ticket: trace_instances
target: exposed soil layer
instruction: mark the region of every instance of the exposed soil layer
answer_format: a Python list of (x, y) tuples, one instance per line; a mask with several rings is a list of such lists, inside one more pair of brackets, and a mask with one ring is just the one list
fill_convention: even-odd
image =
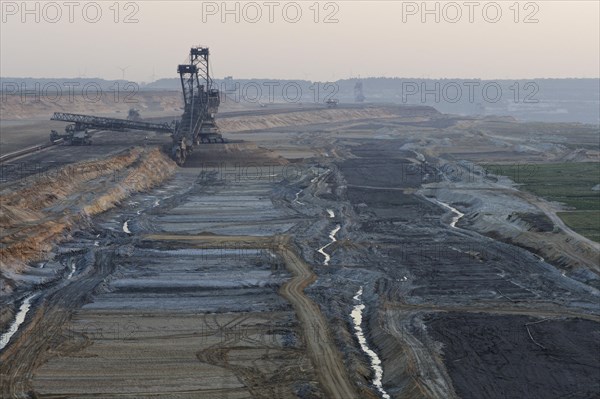
[[(174, 172), (175, 164), (158, 149), (142, 149), (138, 148), (125, 151), (118, 155), (100, 160), (86, 161), (58, 168), (47, 174), (33, 175), (28, 178), (17, 181), (5, 188), (0, 194), (0, 205), (2, 212), (0, 223), (2, 229), (0, 255), (0, 269), (7, 278), (3, 280), (2, 294), (6, 295), (19, 284), (19, 275), (27, 274), (29, 267), (27, 263), (47, 259), (54, 244), (65, 238), (66, 232), (75, 226), (84, 223), (87, 218), (110, 209), (134, 193), (146, 190), (161, 183)], [(52, 276), (44, 277), (36, 273), (41, 280), (37, 283), (47, 282)]]

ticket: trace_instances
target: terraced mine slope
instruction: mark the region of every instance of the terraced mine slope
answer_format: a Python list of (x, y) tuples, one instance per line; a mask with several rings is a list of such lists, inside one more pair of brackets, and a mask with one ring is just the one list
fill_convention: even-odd
[[(241, 111), (221, 120), (221, 129), (230, 142), (202, 147), (179, 169), (160, 152), (170, 138), (141, 132), (97, 132), (92, 147), (55, 146), (2, 165), (2, 198), (0, 352), (0, 397), (207, 398), (592, 398), (600, 395), (599, 325), (599, 246), (559, 222), (564, 206), (521, 190), (510, 174), (483, 168), (482, 164), (598, 162), (598, 153), (589, 145), (599, 134), (597, 126), (526, 124), (499, 118), (475, 119), (441, 114), (428, 107), (341, 107), (337, 109), (289, 109)], [(532, 132), (546, 129), (553, 135), (534, 136)]]

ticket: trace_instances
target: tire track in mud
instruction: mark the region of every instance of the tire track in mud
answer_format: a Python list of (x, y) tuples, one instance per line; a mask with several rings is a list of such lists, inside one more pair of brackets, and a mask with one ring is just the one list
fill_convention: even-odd
[[(243, 384), (245, 389), (256, 399), (266, 399), (287, 397), (288, 393), (286, 387), (294, 383), (295, 374), (286, 367), (280, 368), (272, 375), (262, 371), (257, 367), (251, 367), (240, 365), (235, 362), (229, 360), (234, 356), (230, 356), (230, 352), (236, 349), (235, 346), (236, 342), (232, 341), (225, 345), (218, 345), (201, 351), (196, 354), (196, 356), (200, 362), (218, 366), (228, 370), (232, 371)], [(294, 355), (297, 350), (282, 349), (276, 346), (266, 349), (266, 353), (261, 360), (263, 361), (273, 358), (273, 360), (290, 359)], [(233, 388), (228, 388), (219, 392), (226, 395)], [(240, 346), (240, 341), (236, 343)]]
[(80, 279), (65, 281), (44, 294), (31, 319), (24, 330), (18, 334), (17, 340), (6, 348), (0, 355), (0, 398), (26, 398), (32, 395), (31, 381), (34, 369), (46, 361), (54, 354), (53, 349), (58, 347), (67, 339), (63, 328), (71, 316), (71, 312), (85, 301), (88, 296), (115, 268), (112, 259), (114, 252), (109, 250), (95, 252), (95, 261)]
[[(288, 270), (294, 276), (280, 288), (279, 293), (292, 304), (302, 328), (303, 335), (306, 341), (307, 351), (323, 389), (326, 393), (328, 399), (357, 399), (361, 397), (349, 377), (341, 355), (333, 340), (326, 320), (317, 304), (307, 297), (303, 290), (316, 280), (316, 276), (309, 266), (295, 253), (289, 236), (272, 236), (268, 237), (246, 236), (190, 235), (165, 234), (150, 234), (142, 238), (153, 241), (159, 240), (186, 243), (191, 246), (213, 244), (226, 245), (234, 245), (238, 248), (252, 248), (256, 249), (265, 248), (272, 249), (282, 257)], [(252, 376), (248, 375), (245, 370), (239, 368), (235, 370), (251, 380)], [(218, 363), (223, 354), (217, 351), (211, 355), (218, 355), (213, 360)], [(202, 356), (211, 356), (209, 353)]]
[(308, 352), (324, 390), (330, 399), (351, 399), (360, 397), (355, 387), (351, 382), (348, 375), (340, 353), (336, 347), (330, 334), (327, 322), (317, 305), (305, 295), (304, 289), (316, 280), (316, 276), (307, 264), (296, 255), (289, 243), (289, 239), (285, 239), (284, 243), (279, 244), (278, 251), (284, 259), (288, 270), (293, 274), (293, 278), (283, 285), (279, 293), (290, 302), (295, 310), (303, 330)]

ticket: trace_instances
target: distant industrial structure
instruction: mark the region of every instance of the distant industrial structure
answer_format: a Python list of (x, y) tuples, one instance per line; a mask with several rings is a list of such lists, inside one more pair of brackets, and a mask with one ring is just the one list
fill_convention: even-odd
[(331, 99), (331, 98), (327, 100), (326, 99), (325, 104), (326, 104), (328, 108), (335, 108), (338, 106), (339, 102), (339, 100), (337, 99)]
[(187, 157), (191, 153), (194, 146), (203, 143), (210, 143), (225, 142), (215, 122), (215, 118), (220, 102), (220, 93), (218, 89), (214, 88), (209, 69), (209, 49), (205, 47), (194, 47), (190, 49), (189, 64), (179, 64), (177, 70), (180, 77), (184, 106), (184, 112), (180, 120), (169, 123), (150, 123), (140, 121), (138, 110), (130, 110), (128, 119), (121, 119), (55, 112), (51, 120), (70, 122), (63, 134), (53, 130), (50, 135), (50, 140), (54, 143), (63, 142), (70, 145), (88, 145), (92, 143), (90, 130), (97, 129), (119, 131), (125, 131), (129, 129), (170, 133), (173, 140), (171, 151), (171, 156), (179, 165), (183, 165)]
[(364, 102), (366, 98), (365, 97), (363, 91), (363, 82), (360, 80), (358, 80), (355, 85), (354, 88), (354, 96), (355, 102), (360, 103)]

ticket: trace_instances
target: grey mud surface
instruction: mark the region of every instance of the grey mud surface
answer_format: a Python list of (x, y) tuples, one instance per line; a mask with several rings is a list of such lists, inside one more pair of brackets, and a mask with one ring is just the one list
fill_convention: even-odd
[[(276, 247), (276, 236), (292, 236), (291, 246), (317, 277), (303, 289), (323, 314), (330, 330), (326, 336), (338, 351), (359, 399), (381, 397), (373, 385), (373, 369), (358, 343), (350, 316), (360, 286), (365, 306), (363, 325), (368, 344), (382, 359), (384, 390), (393, 398), (597, 398), (600, 394), (600, 317), (598, 290), (522, 248), (482, 235), (462, 220), (451, 226), (454, 215), (438, 200), (473, 218), (469, 203), (430, 187), (449, 180), (439, 155), (420, 151), (425, 133), (439, 140), (457, 130), (458, 117), (428, 116), (421, 121), (401, 116), (391, 118), (301, 126), (233, 134), (229, 138), (257, 144), (220, 153), (215, 148), (194, 154), (195, 160), (160, 188), (134, 196), (121, 206), (91, 220), (58, 248), (48, 267), (63, 274), (59, 282), (48, 280), (35, 304), (54, 311), (37, 323), (37, 330), (23, 330), (34, 338), (36, 351), (21, 356), (35, 359), (28, 368), (3, 366), (3, 377), (19, 391), (47, 398), (84, 397), (326, 398), (326, 390), (317, 372), (318, 359), (307, 355), (307, 336), (293, 307), (280, 290), (292, 277)], [(46, 162), (56, 154), (69, 161), (82, 157), (66, 147), (35, 156)], [(99, 144), (116, 151), (118, 144), (110, 144), (98, 135)], [(69, 283), (64, 280), (73, 262), (77, 268)], [(43, 334), (44, 325), (58, 324), (50, 333)], [(214, 167), (220, 156), (228, 168)], [(328, 265), (319, 249), (331, 256)], [(329, 238), (338, 225), (335, 243)], [(101, 147), (89, 147), (90, 157)]]

